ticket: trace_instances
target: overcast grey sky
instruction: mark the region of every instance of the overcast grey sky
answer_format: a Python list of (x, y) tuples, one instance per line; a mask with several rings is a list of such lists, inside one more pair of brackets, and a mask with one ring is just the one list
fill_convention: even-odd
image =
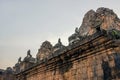
[(21, 56), (22, 58), (23, 59), (26, 55), (28, 49), (31, 49), (31, 54), (35, 57), (39, 48), (40, 48), (41, 43), (46, 40), (50, 41), (53, 44), (57, 43), (58, 38), (61, 38), (63, 44), (67, 45), (68, 43), (68, 38), (74, 31), (75, 27), (79, 27), (80, 26), (84, 15), (88, 10), (92, 9), (96, 10), (99, 7), (105, 7), (113, 9), (117, 14), (119, 17), (120, 15), (120, 1), (118, 0), (0, 0), (0, 68), (6, 69), (5, 68), (9, 66), (13, 67), (15, 63), (16, 63), (18, 58)]

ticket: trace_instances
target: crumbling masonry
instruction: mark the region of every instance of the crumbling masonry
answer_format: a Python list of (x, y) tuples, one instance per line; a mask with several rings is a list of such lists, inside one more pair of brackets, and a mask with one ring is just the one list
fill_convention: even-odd
[(68, 39), (69, 43), (68, 46), (64, 46), (61, 41), (61, 39), (59, 39), (57, 44), (53, 46), (52, 45), (49, 41), (44, 41), (37, 53), (36, 58), (33, 58), (30, 52), (30, 49), (27, 53), (27, 55), (22, 62), (21, 58), (20, 58), (14, 67), (15, 80), (119, 80), (120, 78), (120, 20), (117, 16), (111, 9), (105, 8), (101, 7), (103, 8), (99, 8), (95, 11), (91, 10), (86, 13), (84, 19), (83, 17), (83, 22), (81, 26), (80, 27), (75, 29), (75, 33), (71, 35)]

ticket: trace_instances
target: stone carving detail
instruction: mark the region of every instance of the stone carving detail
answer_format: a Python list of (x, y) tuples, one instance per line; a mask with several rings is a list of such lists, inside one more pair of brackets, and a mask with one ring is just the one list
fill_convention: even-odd
[(27, 56), (30, 57), (32, 57), (31, 52), (29, 49), (27, 52)]
[(33, 58), (30, 52), (30, 50), (27, 51), (27, 55), (23, 60), (22, 62), (21, 57), (19, 57), (18, 62), (15, 64), (14, 69), (15, 73), (19, 73), (19, 72), (24, 70), (29, 67), (35, 63), (36, 63), (36, 62), (35, 58)]
[(20, 65), (22, 61), (21, 60), (21, 56), (20, 58), (19, 56), (18, 61), (15, 65), (14, 67), (14, 71), (17, 73), (20, 72)]
[(21, 63), (21, 57), (19, 57), (18, 62), (19, 63)]
[(30, 52), (30, 50), (27, 51), (27, 56), (25, 57), (23, 61), (26, 62), (33, 62), (34, 64), (35, 60), (32, 56)]
[(20, 64), (20, 71), (23, 71), (31, 66), (36, 63), (36, 62), (35, 58), (32, 57), (31, 52), (29, 49), (27, 52), (27, 55), (24, 59)]
[(48, 57), (48, 55), (52, 53), (53, 49), (53, 48), (52, 44), (48, 41), (46, 41), (42, 43), (41, 47), (38, 51), (37, 55), (36, 56), (38, 61), (40, 60), (44, 60), (43, 59)]
[(62, 43), (60, 37), (58, 40), (58, 43), (56, 44), (55, 45), (53, 48), (61, 48), (62, 47)]
[(53, 51), (51, 55), (49, 56), (53, 56), (51, 57), (56, 56), (57, 56), (66, 50), (66, 48), (62, 43), (60, 37), (58, 40), (58, 43), (53, 46)]
[(14, 67), (14, 71), (17, 73), (20, 72), (20, 65), (22, 61), (21, 60), (21, 56), (20, 58), (19, 56), (18, 61), (15, 65)]
[(79, 29), (77, 27), (75, 30), (75, 33), (71, 35), (68, 39), (70, 45), (74, 43), (75, 42), (79, 41), (80, 40)]
[(56, 51), (65, 47), (62, 43), (60, 38), (59, 37), (58, 42), (59, 43), (55, 44), (56, 45), (52, 48), (54, 49), (53, 53)]
[(114, 28), (120, 30), (120, 18), (119, 20), (117, 16), (113, 11), (113, 10), (106, 8), (100, 7), (102, 8), (98, 8), (96, 11), (96, 12), (93, 10), (88, 11), (85, 15), (83, 19), (82, 25), (80, 26), (79, 31), (80, 35), (84, 36), (85, 35), (91, 35), (96, 32), (96, 28), (100, 27), (100, 29), (108, 30), (109, 29)]

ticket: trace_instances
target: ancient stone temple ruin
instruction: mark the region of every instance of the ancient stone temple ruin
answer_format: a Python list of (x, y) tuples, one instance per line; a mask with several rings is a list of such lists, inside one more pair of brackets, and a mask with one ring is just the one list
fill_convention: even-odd
[(120, 80), (120, 20), (114, 12), (110, 9), (101, 7), (96, 10), (97, 11), (92, 10), (88, 11), (85, 15), (83, 19), (83, 21), (80, 27), (75, 29), (75, 33), (72, 34), (68, 39), (69, 43), (68, 46), (64, 46), (59, 38), (57, 44), (53, 45), (48, 41), (43, 42), (43, 43), (37, 53), (36, 58), (33, 58), (30, 52), (30, 50), (28, 50), (27, 55), (22, 61), (20, 57), (18, 61), (15, 65), (14, 68), (14, 72), (15, 80)]

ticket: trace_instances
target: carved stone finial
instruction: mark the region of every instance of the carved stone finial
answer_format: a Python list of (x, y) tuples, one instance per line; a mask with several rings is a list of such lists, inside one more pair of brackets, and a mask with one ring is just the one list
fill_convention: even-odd
[(18, 62), (19, 64), (21, 61), (21, 57), (19, 57)]
[(62, 44), (61, 39), (59, 37), (58, 42), (61, 46)]
[(75, 28), (75, 33), (71, 35), (68, 39), (69, 43), (72, 44), (72, 43), (77, 41), (80, 40), (80, 35), (78, 27)]
[(32, 57), (30, 49), (27, 51), (27, 57)]
[(79, 30), (77, 26), (75, 29), (75, 33), (78, 34), (79, 34)]

